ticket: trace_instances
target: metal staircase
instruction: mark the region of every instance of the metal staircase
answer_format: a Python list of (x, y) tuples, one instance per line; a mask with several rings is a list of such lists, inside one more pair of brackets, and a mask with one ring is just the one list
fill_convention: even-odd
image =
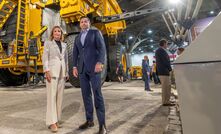
[(12, 0), (0, 0), (0, 31), (10, 16), (13, 11), (17, 5), (17, 3)]
[(25, 27), (26, 22), (27, 18), (27, 13), (26, 13), (28, 9), (28, 4), (30, 3), (26, 2), (29, 0), (18, 0), (18, 10), (17, 27), (16, 36), (17, 50), (17, 54), (20, 55), (24, 55), (25, 53), (25, 45), (27, 42), (27, 37), (26, 33), (27, 29)]

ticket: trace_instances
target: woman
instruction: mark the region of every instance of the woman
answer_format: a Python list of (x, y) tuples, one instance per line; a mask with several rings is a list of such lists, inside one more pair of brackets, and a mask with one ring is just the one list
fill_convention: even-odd
[(47, 99), (46, 123), (49, 127), (48, 128), (53, 132), (57, 132), (58, 130), (59, 125), (59, 121), (61, 121), (62, 104), (64, 87), (65, 86), (65, 82), (68, 77), (68, 57), (66, 47), (67, 49), (66, 44), (62, 41), (63, 39), (63, 33), (60, 27), (58, 26), (54, 26), (51, 33), (50, 37), (50, 41), (46, 41), (44, 44), (43, 61), (43, 67), (46, 79)]

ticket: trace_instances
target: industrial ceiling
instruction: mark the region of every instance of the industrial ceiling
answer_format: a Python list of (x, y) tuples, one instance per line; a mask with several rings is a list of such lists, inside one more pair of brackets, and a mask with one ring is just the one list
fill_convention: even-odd
[[(138, 44), (138, 46), (133, 49), (133, 53), (151, 52), (153, 51), (158, 47), (158, 43), (161, 38), (166, 38), (171, 42), (173, 42), (172, 36), (162, 16), (163, 13), (168, 20), (168, 16), (164, 13), (172, 9), (175, 9), (174, 13), (176, 17), (177, 16), (179, 11), (181, 16), (180, 24), (181, 22), (185, 21), (185, 17), (186, 10), (189, 10), (189, 16), (192, 16), (197, 7), (197, 3), (198, 4), (200, 5), (199, 11), (195, 17), (192, 21), (195, 22), (196, 20), (212, 16), (216, 16), (221, 10), (221, 2), (220, 0), (180, 0), (180, 3), (177, 3), (177, 5), (172, 5), (172, 4), (168, 2), (172, 0), (118, 0), (118, 2), (123, 10), (124, 12), (128, 12), (137, 10), (157, 8), (161, 7), (165, 8), (165, 11), (161, 11), (153, 13), (148, 14), (144, 16), (127, 20), (127, 28), (121, 37), (122, 40), (127, 40), (127, 41), (123, 43), (129, 44), (130, 48), (131, 47)], [(191, 4), (191, 8), (187, 9)], [(171, 28), (173, 24), (169, 24)], [(144, 40), (140, 43), (137, 43), (142, 40)], [(200, 2), (199, 1), (203, 3), (199, 4)], [(179, 44), (174, 44), (177, 45), (181, 45)]]

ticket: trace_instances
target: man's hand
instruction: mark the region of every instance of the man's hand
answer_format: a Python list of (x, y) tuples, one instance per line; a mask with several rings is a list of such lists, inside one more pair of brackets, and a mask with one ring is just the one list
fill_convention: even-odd
[(104, 66), (100, 63), (97, 63), (95, 67), (95, 72), (98, 73), (102, 71), (103, 67)]
[(73, 76), (77, 78), (78, 76), (78, 72), (77, 68), (73, 68)]
[(150, 75), (149, 71), (148, 73), (147, 71), (147, 75)]
[(50, 84), (51, 80), (51, 76), (49, 71), (47, 71), (46, 73), (45, 71), (46, 79)]

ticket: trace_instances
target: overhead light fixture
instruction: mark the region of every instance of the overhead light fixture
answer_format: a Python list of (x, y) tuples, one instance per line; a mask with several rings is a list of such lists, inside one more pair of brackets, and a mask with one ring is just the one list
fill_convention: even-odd
[(210, 11), (210, 14), (213, 15), (214, 13), (214, 11)]
[(169, 12), (174, 12), (175, 11), (174, 7), (173, 9), (170, 9)]
[(153, 45), (151, 45), (151, 48), (153, 48)]
[(142, 54), (144, 51), (141, 51)]
[(153, 31), (152, 30), (148, 30), (148, 34), (152, 34)]
[(169, 0), (169, 3), (173, 4), (177, 4), (180, 3), (181, 0)]
[(172, 24), (176, 26), (178, 24), (176, 22)]
[(171, 35), (170, 33), (170, 37), (173, 37), (172, 33)]
[(130, 40), (133, 39), (133, 36), (130, 36), (129, 38)]
[(138, 49), (141, 50), (141, 48)]
[(133, 52), (132, 55), (134, 54)]
[(153, 42), (153, 39), (150, 39), (150, 42)]

